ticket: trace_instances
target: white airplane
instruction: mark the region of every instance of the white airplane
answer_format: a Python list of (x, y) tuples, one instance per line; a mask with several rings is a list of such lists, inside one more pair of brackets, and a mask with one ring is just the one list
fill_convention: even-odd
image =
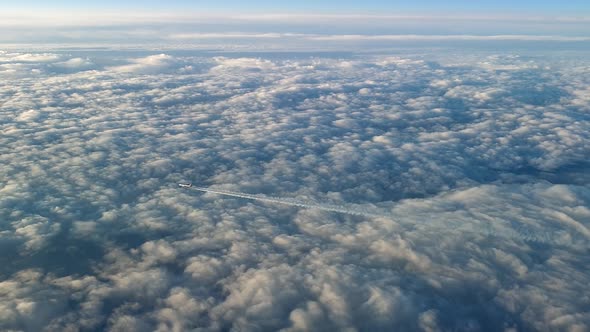
[(178, 183), (178, 186), (182, 188), (190, 188), (192, 187), (192, 183)]

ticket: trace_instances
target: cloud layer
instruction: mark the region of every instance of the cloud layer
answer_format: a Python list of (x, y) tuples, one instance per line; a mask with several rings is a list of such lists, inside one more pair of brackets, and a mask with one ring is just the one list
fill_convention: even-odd
[[(455, 54), (386, 56), (378, 55), (231, 54), (120, 52), (77, 54), (0, 52), (1, 133), (0, 206), (0, 330), (54, 330), (165, 331), (198, 330), (273, 331), (334, 330), (367, 331), (412, 330), (432, 331), (585, 330), (590, 326), (590, 299), (587, 295), (590, 229), (590, 142), (589, 101), (590, 65), (585, 59), (495, 54)], [(230, 198), (177, 188), (182, 180), (220, 191), (268, 195), (294, 201), (315, 201), (367, 211), (387, 211), (385, 216), (350, 215)]]
[(541, 41), (547, 50), (549, 42), (560, 48), (589, 49), (590, 18), (579, 15), (554, 15), (474, 14), (465, 13), (455, 14), (421, 15), (397, 13), (365, 14), (332, 14), (307, 12), (271, 13), (237, 13), (202, 10), (198, 12), (122, 10), (116, 11), (87, 10), (83, 11), (35, 10), (29, 8), (24, 11), (5, 9), (0, 14), (0, 25), (7, 33), (0, 35), (0, 44), (32, 44), (35, 49), (44, 44), (54, 48), (66, 45), (91, 47), (130, 47), (136, 49), (226, 49), (274, 49), (287, 50), (300, 49), (313, 50), (326, 49), (353, 50), (367, 49), (367, 44), (372, 45), (371, 49), (382, 49), (389, 46), (386, 42), (395, 43), (396, 47), (417, 43), (431, 47), (433, 42), (447, 44), (460, 42), (469, 46), (478, 45), (483, 41), (521, 49), (524, 43), (534, 46)]

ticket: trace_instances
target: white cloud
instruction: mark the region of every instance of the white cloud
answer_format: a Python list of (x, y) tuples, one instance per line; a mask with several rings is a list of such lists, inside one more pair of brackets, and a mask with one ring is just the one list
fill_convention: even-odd
[(539, 35), (415, 35), (410, 34), (406, 35), (318, 35), (306, 37), (311, 40), (324, 41), (508, 41), (512, 40), (517, 41), (589, 41), (590, 37), (575, 37), (561, 36)]
[(293, 37), (293, 34), (269, 33), (183, 33), (181, 34), (174, 34), (168, 37), (174, 39), (238, 39), (261, 38), (269, 38), (273, 39), (276, 38), (289, 37)]
[(61, 67), (69, 69), (92, 68), (93, 64), (89, 59), (79, 58), (72, 58), (62, 62), (56, 63), (55, 66)]
[(54, 62), (62, 57), (56, 54), (46, 53), (13, 53), (4, 51), (0, 51), (0, 63), (25, 63)]
[[(2, 126), (0, 162), (0, 259), (0, 330), (190, 330), (416, 330), (552, 330), (583, 329), (590, 324), (585, 293), (589, 280), (587, 251), (590, 239), (588, 174), (589, 132), (584, 95), (588, 84), (580, 59), (576, 68), (539, 56), (439, 54), (436, 61), (424, 55), (330, 55), (272, 54), (211, 56), (200, 53), (141, 54), (109, 53), (102, 58), (80, 51), (70, 55), (46, 54), (34, 62), (3, 53), (4, 65), (19, 65), (18, 77), (0, 81)], [(196, 186), (275, 197), (274, 202), (319, 202), (325, 207), (363, 211), (363, 215), (344, 214), (231, 198), (176, 187), (179, 181), (192, 181)], [(379, 211), (378, 217), (364, 212)]]
[(172, 56), (164, 54), (160, 54), (156, 55), (152, 55), (142, 58), (134, 59), (130, 60), (131, 64), (116, 66), (108, 68), (109, 69), (116, 72), (127, 73), (157, 73), (163, 70), (170, 68), (172, 64), (174, 59)]
[(401, 21), (434, 21), (467, 22), (475, 21), (494, 22), (510, 22), (521, 21), (529, 23), (540, 23), (551, 24), (560, 23), (573, 24), (589, 23), (590, 17), (578, 16), (568, 16), (498, 15), (475, 15), (471, 14), (457, 15), (447, 15), (383, 14), (357, 14), (343, 13), (337, 14), (315, 13), (249, 13), (204, 11), (164, 12), (136, 11), (132, 12), (94, 11), (70, 11), (66, 12), (49, 10), (39, 11), (30, 10), (24, 11), (6, 9), (2, 14), (2, 24), (8, 26), (55, 25), (59, 26), (78, 25), (86, 26), (91, 25), (105, 25), (151, 23), (186, 23), (200, 20), (208, 23), (215, 22), (289, 22), (293, 23), (332, 22), (346, 20), (353, 23), (372, 21), (382, 23), (394, 20)]
[(17, 118), (18, 121), (28, 122), (29, 121), (33, 121), (39, 118), (40, 114), (37, 110), (29, 110), (22, 112)]
[(582, 42), (589, 41), (590, 37), (584, 36), (537, 35), (520, 35), (516, 34), (506, 35), (461, 35), (447, 34), (443, 35), (393, 34), (382, 35), (368, 34), (361, 35), (339, 34), (330, 35), (324, 34), (279, 33), (236, 33), (228, 32), (226, 33), (181, 33), (168, 36), (168, 38), (181, 40), (200, 39), (287, 39), (330, 42), (336, 41), (343, 42), (376, 41), (551, 41), (574, 42)]
[(38, 216), (26, 217), (11, 224), (14, 228), (14, 233), (17, 237), (21, 237), (25, 239), (25, 243), (24, 244), (27, 251), (34, 250), (38, 250), (42, 248), (48, 240), (50, 238), (55, 235), (60, 229), (60, 225), (50, 221), (45, 218)]
[[(233, 50), (238, 49), (274, 50), (299, 49), (315, 50), (320, 49), (334, 49), (345, 51), (367, 47), (364, 43), (372, 45), (388, 42), (460, 42), (505, 42), (500, 44), (514, 47), (513, 41), (554, 43), (560, 47), (578, 47), (589, 40), (587, 32), (590, 25), (590, 17), (546, 15), (542, 16), (503, 14), (476, 15), (472, 13), (419, 15), (404, 13), (357, 14), (353, 13), (330, 14), (326, 13), (242, 13), (227, 11), (151, 11), (147, 10), (121, 11), (31, 10), (22, 11), (6, 9), (0, 13), (0, 25), (12, 33), (0, 36), (0, 42), (17, 50), (24, 44), (52, 47), (57, 43), (77, 48), (81, 46), (104, 47), (139, 49), (147, 47), (154, 50), (171, 49)], [(460, 33), (469, 30), (469, 35)]]

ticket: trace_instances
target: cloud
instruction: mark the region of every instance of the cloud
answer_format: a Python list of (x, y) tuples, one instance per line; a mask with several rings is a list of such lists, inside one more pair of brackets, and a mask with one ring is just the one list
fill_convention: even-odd
[(558, 36), (536, 35), (456, 35), (324, 35), (326, 36), (317, 35), (306, 37), (311, 40), (322, 41), (508, 41), (512, 40), (517, 41), (589, 41), (590, 37), (576, 37)]
[(49, 53), (15, 53), (3, 51), (0, 51), (0, 63), (37, 63), (54, 62), (62, 57), (58, 56), (60, 55)]
[(157, 55), (152, 55), (142, 58), (132, 59), (130, 64), (120, 66), (110, 67), (109, 69), (113, 71), (125, 73), (157, 73), (161, 71), (170, 67), (173, 61), (173, 57), (165, 54), (161, 54)]
[(12, 33), (0, 36), (0, 42), (18, 50), (18, 45), (62, 45), (68, 48), (91, 47), (117, 48), (121, 45), (136, 49), (148, 48), (153, 50), (172, 49), (180, 50), (195, 49), (205, 50), (266, 49), (284, 50), (303, 49), (308, 50), (329, 49), (342, 51), (359, 50), (359, 43), (382, 47), (386, 41), (406, 45), (437, 43), (452, 45), (460, 42), (472, 47), (492, 42), (513, 48), (521, 41), (534, 46), (540, 42), (553, 43), (561, 48), (576, 49), (587, 48), (590, 18), (577, 15), (573, 16), (545, 15), (475, 14), (471, 13), (418, 15), (409, 13), (381, 13), (377, 14), (341, 13), (332, 14), (315, 12), (302, 13), (243, 13), (227, 11), (177, 11), (123, 10), (119, 11), (33, 10), (7, 10), (0, 13), (0, 25)]
[(294, 36), (291, 34), (267, 33), (253, 34), (255, 33), (187, 33), (182, 34), (175, 34), (168, 37), (174, 39), (232, 39), (255, 38), (279, 38), (287, 36)]
[(386, 13), (382, 14), (323, 13), (251, 13), (203, 11), (194, 12), (188, 11), (181, 12), (175, 11), (162, 12), (144, 11), (121, 11), (117, 12), (100, 10), (91, 12), (71, 10), (67, 12), (47, 10), (39, 11), (32, 10), (22, 11), (9, 9), (3, 12), (3, 25), (13, 26), (56, 25), (60, 26), (69, 25), (113, 25), (147, 23), (169, 23), (176, 22), (185, 23), (200, 20), (208, 23), (220, 21), (224, 23), (231, 22), (286, 22), (330, 22), (346, 20), (355, 23), (372, 21), (381, 23), (395, 21), (444, 21), (457, 22), (468, 21), (506, 22), (521, 21), (533, 23), (544, 23), (548, 24), (563, 23), (573, 24), (578, 23), (588, 23), (590, 18), (582, 16), (518, 15), (499, 15), (495, 14), (487, 15), (476, 14), (452, 15), (445, 14), (435, 15), (395, 14)]
[(62, 62), (56, 63), (55, 66), (58, 67), (66, 69), (86, 69), (91, 68), (95, 65), (87, 58), (86, 59), (82, 58), (72, 58)]
[(33, 121), (39, 118), (40, 114), (38, 111), (34, 110), (28, 110), (23, 112), (17, 117), (18, 122), (19, 121), (25, 122), (32, 121)]
[(44, 245), (48, 238), (55, 235), (60, 230), (60, 224), (52, 223), (48, 220), (42, 217), (30, 217), (28, 218), (24, 218), (12, 224), (15, 230), (14, 232), (16, 236), (21, 237), (25, 239), (25, 248), (28, 250), (38, 250)]
[(337, 42), (403, 41), (510, 41), (550, 41), (573, 42), (581, 42), (590, 41), (590, 37), (580, 36), (563, 36), (541, 35), (452, 35), (453, 34), (443, 35), (393, 34), (383, 35), (368, 34), (362, 35), (339, 34), (337, 35), (315, 34), (275, 33), (185, 33), (183, 34), (173, 34), (168, 37), (172, 39), (188, 40), (211, 39), (285, 39), (330, 42), (339, 41)]
[[(2, 65), (13, 66), (12, 80), (0, 80), (2, 123), (0, 185), (0, 297), (0, 330), (214, 330), (272, 331), (331, 330), (582, 330), (590, 325), (587, 296), (590, 205), (588, 166), (587, 65), (581, 59), (507, 54), (439, 53), (435, 55), (326, 54), (159, 52), (78, 52), (46, 54), (33, 61), (35, 52), (2, 53)], [(227, 197), (178, 188), (178, 181), (237, 195)], [(299, 208), (300, 203), (319, 202), (331, 211)]]

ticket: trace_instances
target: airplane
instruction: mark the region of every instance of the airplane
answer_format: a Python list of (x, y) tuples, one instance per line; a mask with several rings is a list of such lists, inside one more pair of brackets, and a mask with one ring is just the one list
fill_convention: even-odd
[(192, 183), (178, 183), (178, 186), (182, 188), (190, 188), (192, 187)]

